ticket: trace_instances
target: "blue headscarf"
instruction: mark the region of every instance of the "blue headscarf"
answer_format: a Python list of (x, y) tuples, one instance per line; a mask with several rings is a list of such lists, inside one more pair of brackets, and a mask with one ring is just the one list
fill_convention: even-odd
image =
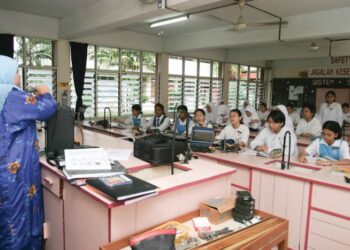
[(3, 107), (3, 105), (7, 97), (9, 92), (15, 87), (14, 82), (15, 78), (18, 68), (18, 63), (13, 59), (12, 58), (0, 55), (0, 112), (2, 111)]

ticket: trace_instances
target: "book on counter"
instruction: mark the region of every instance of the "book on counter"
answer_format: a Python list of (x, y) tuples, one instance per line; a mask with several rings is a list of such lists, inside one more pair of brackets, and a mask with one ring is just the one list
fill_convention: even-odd
[(158, 193), (158, 187), (148, 182), (138, 178), (131, 175), (125, 174), (125, 177), (132, 181), (124, 185), (110, 185), (106, 182), (104, 178), (91, 178), (86, 181), (86, 183), (96, 188), (114, 199), (119, 201), (123, 201), (142, 196), (149, 195), (154, 193)]
[(114, 176), (118, 175), (123, 174), (126, 172), (126, 168), (119, 163), (118, 161), (114, 161), (111, 165), (111, 169), (99, 170), (92, 169), (74, 170), (67, 170), (67, 168), (63, 168), (63, 172), (67, 179), (70, 180), (85, 178), (98, 177), (105, 177)]

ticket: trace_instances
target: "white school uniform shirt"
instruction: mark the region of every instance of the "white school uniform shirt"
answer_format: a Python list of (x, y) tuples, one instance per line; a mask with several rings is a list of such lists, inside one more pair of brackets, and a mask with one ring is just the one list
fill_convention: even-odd
[[(278, 134), (273, 133), (268, 127), (265, 127), (250, 144), (250, 148), (254, 149), (258, 146), (263, 146), (263, 145), (267, 146), (269, 150), (274, 149), (283, 149), (283, 141), (285, 132), (288, 131), (291, 133), (291, 155), (295, 155), (298, 153), (297, 146), (297, 140), (295, 135), (292, 129), (286, 126), (284, 126), (280, 131)], [(288, 154), (288, 147), (289, 143), (288, 138), (288, 134), (286, 140), (286, 145), (285, 154)]]
[[(137, 118), (140, 119), (140, 125), (141, 127), (145, 127), (147, 126), (147, 122), (145, 118), (146, 117), (143, 117), (140, 113)], [(133, 121), (133, 115), (130, 115), (125, 121), (124, 123), (127, 125), (131, 125), (134, 126)]]
[[(148, 127), (152, 129), (158, 129), (161, 131), (159, 132), (164, 132), (164, 130), (168, 128), (170, 124), (170, 119), (167, 117), (166, 116), (163, 122), (163, 123), (158, 126), (153, 126), (153, 121), (158, 118), (154, 116), (154, 117), (150, 119), (148, 123)], [(161, 122), (164, 116), (164, 114), (162, 114), (159, 118), (159, 123)]]
[[(191, 129), (193, 126), (194, 122), (192, 120), (188, 118), (189, 120), (188, 129), (190, 135), (191, 133)], [(178, 121), (181, 126), (185, 126), (186, 124), (186, 120), (187, 120), (186, 118), (183, 122), (181, 119), (178, 119)], [(173, 125), (171, 130), (174, 131), (174, 129), (176, 126), (175, 122), (174, 125)], [(178, 132), (177, 129), (176, 132)]]
[(350, 123), (350, 112), (346, 113), (343, 113), (343, 118), (345, 122)]
[(313, 117), (308, 123), (304, 118), (300, 120), (296, 128), (295, 134), (298, 136), (304, 133), (309, 133), (314, 136), (318, 136), (321, 135), (322, 129), (322, 125), (320, 121), (315, 117)]
[(262, 111), (258, 110), (257, 113), (259, 117), (260, 121), (265, 121), (266, 123), (267, 119), (267, 118), (270, 112), (266, 110), (265, 112), (260, 112)]
[(289, 116), (291, 119), (294, 126), (297, 126), (300, 120), (300, 116), (299, 113), (298, 113), (294, 111), (290, 114), (289, 115)]
[[(260, 120), (257, 112), (254, 107), (250, 106), (252, 105), (247, 105), (242, 111), (244, 124), (250, 128), (255, 129), (259, 129), (260, 127)], [(250, 125), (249, 123), (253, 120), (257, 120), (259, 121)], [(251, 115), (252, 116), (248, 117), (245, 111), (247, 111), (251, 113)]]
[(248, 145), (249, 135), (250, 132), (248, 127), (246, 125), (240, 124), (240, 125), (236, 130), (231, 124), (226, 126), (225, 127), (216, 138), (222, 140), (227, 139), (225, 140), (232, 139), (236, 142), (242, 142), (246, 145)]
[(341, 127), (343, 123), (343, 114), (341, 105), (338, 103), (334, 102), (328, 106), (328, 103), (323, 103), (321, 104), (319, 114), (320, 121), (323, 125), (326, 121), (334, 121), (338, 122)]
[[(349, 148), (349, 146), (347, 142), (341, 139), (338, 139), (334, 141), (334, 143), (330, 146), (339, 148), (340, 152), (340, 158), (341, 160), (346, 159), (350, 159)], [(305, 150), (309, 156), (318, 156), (320, 152), (319, 153), (320, 144), (327, 144), (322, 137), (318, 139), (314, 140)]]

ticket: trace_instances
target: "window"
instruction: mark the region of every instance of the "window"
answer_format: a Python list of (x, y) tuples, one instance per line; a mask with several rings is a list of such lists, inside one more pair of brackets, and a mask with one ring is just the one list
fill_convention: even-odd
[(142, 64), (141, 87), (141, 101), (143, 114), (149, 115), (154, 113), (154, 106), (156, 103), (156, 84), (157, 80), (156, 75), (157, 58), (156, 53), (146, 52), (142, 52)]
[(171, 113), (176, 105), (185, 104), (188, 108), (189, 112), (193, 112), (198, 107), (203, 109), (208, 102), (219, 102), (222, 98), (222, 85), (223, 81), (222, 76), (222, 63), (210, 60), (191, 58), (185, 58), (177, 56), (169, 56), (169, 73), (168, 96), (168, 111)]
[(183, 92), (182, 83), (182, 77), (173, 76), (169, 76), (168, 91), (168, 108), (169, 112), (172, 112), (177, 104), (182, 103), (182, 90)]
[[(153, 113), (154, 105), (156, 101), (155, 92), (157, 77), (156, 78), (157, 66), (156, 53), (113, 48), (104, 47), (89, 45), (88, 48), (87, 65), (87, 69), (83, 94), (83, 104), (89, 106), (85, 114), (86, 117), (103, 116), (105, 107), (110, 107), (113, 116), (127, 115), (131, 115), (131, 108), (133, 104), (142, 104), (143, 114), (148, 114)], [(76, 94), (72, 85), (72, 101), (71, 106), (75, 108)]]
[(261, 81), (261, 75), (262, 69), (257, 67), (242, 65), (230, 64), (229, 81), (229, 106), (232, 108), (240, 108), (243, 104), (244, 100), (249, 100), (250, 104), (256, 107), (258, 103), (262, 100), (263, 88)]
[(18, 61), (19, 65), (19, 71), (22, 77), (22, 87), (44, 85), (48, 87), (53, 95), (56, 96), (56, 76), (57, 70), (54, 66), (53, 59), (54, 43), (52, 40), (44, 39), (33, 38), (19, 37), (15, 37), (14, 42), (14, 58)]

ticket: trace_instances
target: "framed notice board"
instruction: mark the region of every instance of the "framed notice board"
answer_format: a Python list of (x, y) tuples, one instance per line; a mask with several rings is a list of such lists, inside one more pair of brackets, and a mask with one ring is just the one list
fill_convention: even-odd
[(335, 78), (331, 79), (325, 78), (273, 78), (272, 95), (272, 106), (280, 104), (285, 104), (290, 102), (296, 107), (301, 107), (305, 103), (311, 103), (316, 104), (316, 96), (317, 88), (337, 89), (338, 88), (346, 89), (350, 89), (350, 78)]

